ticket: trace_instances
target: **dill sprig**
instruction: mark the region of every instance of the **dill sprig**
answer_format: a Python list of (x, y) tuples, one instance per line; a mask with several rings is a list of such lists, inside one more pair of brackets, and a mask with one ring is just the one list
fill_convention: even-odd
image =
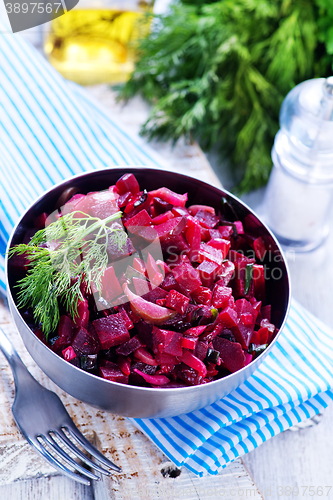
[(240, 193), (259, 187), (267, 182), (272, 164), (271, 150), (278, 127), (279, 110), (284, 97), (296, 84), (309, 78), (330, 76), (332, 72), (333, 52), (333, 0), (176, 0), (166, 14), (155, 17), (150, 34), (139, 43), (136, 67), (130, 79), (120, 91), (119, 97), (126, 100), (140, 93), (152, 105), (149, 117), (140, 132), (150, 139), (171, 140), (175, 142), (182, 136), (197, 140), (203, 148), (208, 149), (214, 146), (221, 150), (223, 160), (228, 154), (234, 171), (234, 182), (242, 181), (238, 187)]
[(101, 279), (108, 264), (107, 246), (110, 236), (120, 249), (124, 246), (127, 240), (127, 235), (120, 224), (113, 223), (110, 227), (110, 223), (121, 217), (122, 213), (118, 212), (104, 219), (100, 219), (77, 211), (63, 216), (45, 228), (36, 232), (28, 244), (17, 244), (9, 250), (9, 257), (15, 254), (26, 256), (29, 261), (27, 275), (17, 283), (18, 293), (18, 307), (33, 307), (35, 322), (40, 324), (46, 337), (57, 328), (60, 316), (59, 305), (63, 304), (73, 319), (77, 316), (77, 304), (83, 298), (81, 285), (84, 283), (90, 291), (93, 283), (101, 293)]

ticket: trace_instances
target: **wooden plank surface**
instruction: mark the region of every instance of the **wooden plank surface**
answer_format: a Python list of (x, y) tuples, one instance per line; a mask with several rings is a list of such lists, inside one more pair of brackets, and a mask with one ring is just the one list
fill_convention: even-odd
[[(0, 325), (11, 339), (23, 360), (35, 378), (48, 388), (58, 393), (76, 424), (86, 436), (98, 446), (105, 454), (122, 467), (122, 473), (94, 484), (91, 488), (82, 486), (69, 479), (57, 475), (53, 469), (29, 447), (15, 426), (10, 410), (14, 395), (12, 376), (4, 358), (0, 357), (0, 498), (35, 500), (43, 499), (52, 500), (78, 498), (85, 500), (93, 498), (97, 500), (130, 498), (134, 500), (142, 500), (158, 498), (168, 500), (178, 497), (190, 500), (222, 497), (226, 499), (230, 499), (247, 494), (257, 499), (263, 498), (240, 458), (215, 477), (199, 478), (185, 469), (179, 470), (139, 431), (125, 418), (97, 410), (76, 400), (59, 389), (41, 372), (25, 349), (21, 340), (14, 327), (5, 304), (0, 303)], [(205, 156), (196, 143), (190, 144), (181, 141), (174, 149), (168, 144), (155, 143), (150, 146), (162, 156), (168, 169), (188, 174), (219, 186), (219, 181), (210, 166)], [(90, 90), (128, 131), (135, 134), (147, 115), (147, 107), (140, 99), (125, 108), (115, 103), (115, 94), (104, 85)]]

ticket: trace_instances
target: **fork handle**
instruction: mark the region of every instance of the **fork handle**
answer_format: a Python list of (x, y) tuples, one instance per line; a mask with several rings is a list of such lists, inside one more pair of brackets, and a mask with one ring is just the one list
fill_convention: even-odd
[(1, 328), (0, 331), (0, 349), (4, 355), (8, 362), (11, 368), (14, 378), (15, 387), (17, 390), (17, 386), (19, 378), (24, 377), (26, 378), (28, 374), (32, 378), (33, 378), (29, 371), (23, 363), (17, 352), (8, 338), (5, 334)]

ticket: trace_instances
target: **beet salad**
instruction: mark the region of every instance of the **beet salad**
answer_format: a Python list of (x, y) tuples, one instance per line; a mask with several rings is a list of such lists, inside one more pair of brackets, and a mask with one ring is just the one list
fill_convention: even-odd
[(17, 278), (15, 287), (16, 301), (23, 317), (41, 341), (70, 364), (111, 381), (138, 386), (168, 388), (204, 384), (228, 375), (246, 366), (265, 349), (278, 332), (271, 320), (271, 305), (266, 303), (264, 258), (267, 251), (264, 239), (245, 230), (233, 207), (222, 197), (220, 207), (187, 204), (187, 194), (174, 192), (164, 186), (150, 192), (139, 185), (134, 174), (124, 174), (114, 185), (103, 191), (70, 194), (60, 208), (52, 213), (43, 213), (34, 219), (34, 227), (27, 231), (21, 244), (13, 246), (9, 253), (9, 267)]

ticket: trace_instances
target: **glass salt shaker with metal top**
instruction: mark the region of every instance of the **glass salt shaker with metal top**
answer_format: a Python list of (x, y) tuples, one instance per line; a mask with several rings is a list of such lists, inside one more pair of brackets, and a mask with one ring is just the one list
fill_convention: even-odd
[(329, 222), (328, 218), (333, 196), (333, 76), (326, 79), (322, 78), (309, 80), (297, 85), (286, 97), (282, 105), (280, 113), (280, 129), (276, 136), (272, 151), (273, 167), (265, 195), (263, 210), (263, 216), (267, 223), (285, 248), (296, 251), (308, 251), (313, 250), (321, 245), (327, 236), (329, 229)]

